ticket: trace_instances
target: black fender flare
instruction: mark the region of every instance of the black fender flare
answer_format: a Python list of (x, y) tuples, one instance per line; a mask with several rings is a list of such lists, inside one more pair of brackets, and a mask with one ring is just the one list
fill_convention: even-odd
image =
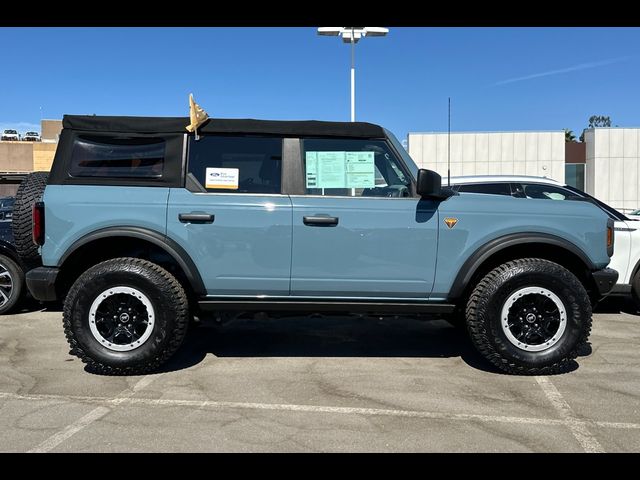
[(596, 270), (596, 267), (588, 256), (584, 251), (571, 242), (561, 237), (552, 234), (519, 232), (498, 237), (489, 241), (477, 249), (462, 265), (452, 285), (448, 298), (455, 299), (461, 297), (465, 289), (480, 266), (489, 258), (500, 251), (515, 245), (528, 244), (544, 244), (562, 248), (570, 252), (580, 259), (590, 271)]
[(176, 261), (185, 274), (194, 292), (198, 295), (206, 295), (206, 290), (199, 272), (194, 262), (185, 250), (176, 242), (170, 238), (156, 231), (141, 227), (128, 226), (124, 227), (107, 227), (92, 232), (78, 239), (67, 249), (58, 262), (57, 266), (61, 267), (70, 256), (79, 248), (91, 242), (108, 237), (126, 237), (144, 240), (161, 248)]

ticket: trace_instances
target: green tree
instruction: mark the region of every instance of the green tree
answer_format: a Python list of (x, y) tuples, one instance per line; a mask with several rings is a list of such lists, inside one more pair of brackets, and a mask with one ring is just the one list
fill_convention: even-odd
[(565, 142), (576, 142), (576, 138), (572, 130), (566, 128), (564, 129), (565, 137)]
[[(589, 123), (587, 128), (611, 127), (611, 120), (609, 116), (599, 115), (592, 115), (588, 121)], [(584, 142), (584, 129), (579, 139), (581, 143)]]
[(611, 127), (611, 120), (609, 116), (594, 115), (589, 118), (589, 124), (588, 128), (605, 127)]

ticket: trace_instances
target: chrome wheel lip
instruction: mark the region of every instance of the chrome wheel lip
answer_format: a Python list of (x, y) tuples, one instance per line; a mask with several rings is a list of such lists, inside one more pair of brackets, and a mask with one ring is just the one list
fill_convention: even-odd
[[(519, 289), (512, 293), (504, 303), (501, 311), (500, 322), (502, 330), (509, 342), (521, 350), (531, 352), (540, 352), (548, 349), (554, 346), (562, 337), (566, 329), (567, 321), (566, 309), (563, 303), (558, 296), (547, 288), (531, 286)], [(557, 330), (548, 341), (535, 345), (528, 344), (517, 339), (512, 332), (508, 325), (508, 318), (509, 312), (514, 303), (526, 295), (540, 295), (546, 297), (555, 303), (559, 313), (559, 324)]]
[[(107, 289), (97, 295), (90, 308), (88, 317), (90, 330), (93, 336), (101, 345), (110, 350), (120, 352), (132, 351), (142, 346), (150, 337), (155, 327), (155, 312), (150, 300), (144, 293), (137, 289), (126, 286), (115, 286)], [(131, 344), (116, 344), (105, 339), (99, 331), (96, 325), (96, 312), (104, 300), (116, 294), (125, 294), (132, 295), (143, 304), (147, 311), (148, 319), (147, 327), (142, 336)]]
[[(14, 284), (13, 279), (10, 273), (8, 267), (4, 263), (0, 262), (0, 308), (7, 304), (10, 300), (13, 294), (14, 288)], [(4, 280), (4, 278), (8, 279), (8, 286)]]

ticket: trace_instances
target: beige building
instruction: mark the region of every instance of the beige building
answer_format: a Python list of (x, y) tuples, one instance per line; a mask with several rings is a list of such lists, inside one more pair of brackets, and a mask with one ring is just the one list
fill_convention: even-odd
[(47, 171), (51, 168), (62, 126), (62, 120), (41, 120), (41, 142), (11, 141), (0, 141), (0, 196), (10, 196), (14, 195), (24, 174), (35, 171)]

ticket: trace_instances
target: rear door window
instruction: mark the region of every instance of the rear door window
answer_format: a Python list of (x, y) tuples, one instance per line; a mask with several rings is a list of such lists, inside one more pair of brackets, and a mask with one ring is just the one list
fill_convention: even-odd
[(203, 136), (197, 141), (191, 139), (189, 146), (189, 161), (188, 170), (207, 192), (280, 194), (281, 190), (282, 158), (282, 138), (276, 137), (207, 136)]

